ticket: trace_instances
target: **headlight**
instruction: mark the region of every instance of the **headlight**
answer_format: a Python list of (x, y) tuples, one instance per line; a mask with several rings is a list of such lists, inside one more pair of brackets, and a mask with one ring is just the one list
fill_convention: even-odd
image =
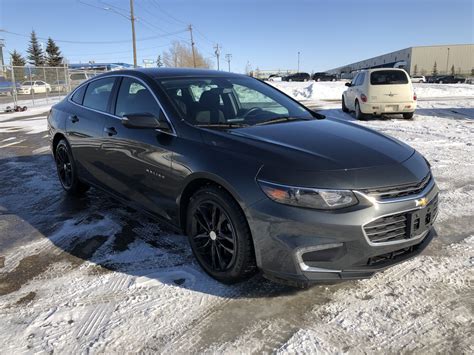
[(355, 195), (350, 190), (338, 190), (322, 189), (304, 188), (281, 185), (263, 181), (257, 181), (265, 194), (271, 199), (280, 203), (295, 206), (308, 208), (330, 210), (338, 209), (350, 206), (356, 205), (358, 201)]

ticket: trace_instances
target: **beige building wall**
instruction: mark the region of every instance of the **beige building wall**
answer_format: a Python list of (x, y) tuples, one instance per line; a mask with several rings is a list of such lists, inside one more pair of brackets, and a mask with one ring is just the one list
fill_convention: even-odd
[(415, 70), (415, 64), (417, 74), (426, 75), (432, 75), (434, 64), (436, 62), (438, 74), (451, 74), (452, 67), (454, 64), (455, 75), (471, 75), (471, 73), (474, 69), (474, 44), (469, 44), (467, 45), (453, 45), (433, 46), (413, 47), (410, 63), (410, 74), (414, 76)]

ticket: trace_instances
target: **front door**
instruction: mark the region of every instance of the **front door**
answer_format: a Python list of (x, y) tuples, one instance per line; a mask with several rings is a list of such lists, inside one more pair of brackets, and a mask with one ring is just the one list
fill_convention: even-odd
[(122, 123), (122, 117), (128, 114), (152, 114), (156, 117), (164, 119), (164, 114), (152, 93), (142, 81), (131, 77), (123, 77), (119, 88), (115, 105), (113, 109), (114, 117), (108, 117), (104, 126), (103, 141), (101, 149), (101, 158), (106, 171), (107, 179), (106, 184), (115, 194), (167, 219), (171, 218), (168, 213), (170, 204), (174, 202), (169, 200), (169, 190), (172, 154), (170, 148), (176, 136), (150, 128), (127, 128)]

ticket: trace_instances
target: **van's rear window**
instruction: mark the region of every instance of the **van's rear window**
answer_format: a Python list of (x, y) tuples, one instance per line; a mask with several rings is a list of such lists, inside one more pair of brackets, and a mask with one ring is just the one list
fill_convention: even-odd
[(371, 73), (370, 81), (371, 85), (384, 85), (403, 84), (407, 84), (408, 80), (407, 76), (404, 71), (398, 70), (384, 70), (380, 71), (376, 71)]

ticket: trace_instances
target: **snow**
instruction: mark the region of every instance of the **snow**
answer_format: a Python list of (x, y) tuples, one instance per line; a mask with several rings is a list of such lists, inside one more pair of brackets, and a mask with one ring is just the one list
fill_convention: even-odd
[[(47, 208), (70, 203), (61, 196), (50, 157), (39, 155), (25, 161), (1, 161), (15, 142), (28, 142), (34, 133), (44, 133), (46, 127), (45, 114), (31, 119), (28, 115), (46, 113), (47, 107), (32, 112), (0, 115), (0, 176), (3, 184), (9, 184), (8, 178), (17, 177), (22, 181), (20, 190), (2, 190), (0, 197), (0, 230), (10, 223), (6, 215), (16, 216), (24, 226), (18, 234), (32, 234), (30, 238), (0, 250), (0, 291), (9, 285), (6, 278), (14, 274), (21, 280), (26, 258), (38, 258), (37, 268), (46, 263), (43, 271), (22, 283), (18, 289), (0, 295), (0, 353), (108, 353), (149, 352), (174, 353), (360, 353), (472, 353), (474, 349), (472, 338), (474, 234), (472, 222), (474, 215), (474, 125), (474, 88), (467, 85), (438, 85), (420, 84), (419, 97), (423, 97), (413, 120), (385, 117), (364, 122), (353, 121), (405, 141), (425, 155), (432, 165), (433, 173), (441, 190), (439, 214), (436, 224), (439, 236), (422, 255), (377, 274), (371, 279), (331, 285), (317, 285), (308, 290), (291, 290), (258, 278), (233, 286), (223, 285), (209, 278), (194, 261), (185, 237), (163, 230), (143, 215), (125, 208), (100, 194), (90, 193), (82, 203), (87, 207), (59, 218)], [(353, 120), (352, 116), (341, 112), (340, 103), (323, 101), (339, 98), (344, 86), (341, 82), (311, 83), (277, 83), (298, 99), (318, 101), (321, 112), (329, 118)], [(39, 227), (25, 212), (38, 209), (34, 216), (50, 222), (47, 229)], [(46, 141), (30, 149), (34, 155), (46, 152)], [(30, 198), (19, 201), (19, 191)], [(127, 235), (132, 239), (122, 245)]]
[[(345, 85), (346, 81), (328, 82), (317, 82), (312, 81), (308, 82), (267, 82), (295, 99), (302, 101), (307, 100), (317, 101), (324, 100), (340, 100), (343, 92), (348, 88)], [(464, 84), (439, 84), (415, 83), (413, 86), (419, 99), (441, 98), (452, 97), (474, 97), (474, 85)]]

